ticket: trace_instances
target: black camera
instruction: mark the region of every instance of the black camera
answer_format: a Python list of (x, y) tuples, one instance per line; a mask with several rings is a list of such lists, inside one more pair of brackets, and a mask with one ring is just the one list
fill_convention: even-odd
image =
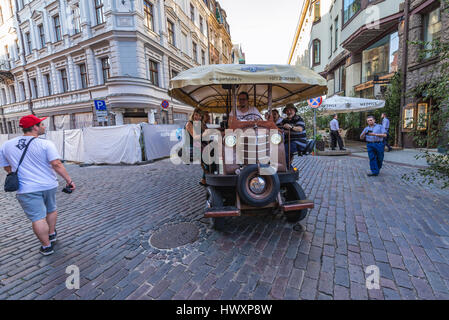
[(70, 194), (74, 191), (70, 188), (72, 186), (70, 185), (67, 186), (62, 189), (62, 192), (69, 194)]

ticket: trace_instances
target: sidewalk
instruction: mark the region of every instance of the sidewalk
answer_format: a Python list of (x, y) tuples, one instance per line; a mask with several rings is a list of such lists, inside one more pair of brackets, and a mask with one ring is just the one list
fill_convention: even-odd
[[(404, 149), (400, 150), (394, 150), (390, 152), (384, 152), (384, 161), (393, 163), (398, 164), (407, 165), (417, 167), (426, 167), (428, 166), (427, 162), (425, 158), (417, 158), (415, 157), (424, 153), (425, 149)], [(351, 152), (351, 156), (359, 157), (368, 158), (368, 154), (366, 150), (366, 143), (355, 141), (346, 141), (347, 144), (346, 147)]]

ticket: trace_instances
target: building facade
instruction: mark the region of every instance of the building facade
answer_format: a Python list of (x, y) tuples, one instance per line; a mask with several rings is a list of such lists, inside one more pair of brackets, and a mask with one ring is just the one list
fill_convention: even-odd
[[(108, 124), (121, 124), (145, 122), (162, 124), (167, 123), (185, 122), (192, 111), (191, 107), (172, 99), (168, 95), (169, 80), (178, 73), (192, 67), (209, 63), (208, 19), (211, 13), (206, 1), (202, 0), (60, 0), (52, 1), (0, 0), (1, 21), (0, 50), (0, 133), (19, 133), (18, 120), (32, 110), (38, 117), (47, 116), (47, 126), (52, 130), (77, 128), (98, 125), (93, 100), (105, 100), (109, 113)], [(164, 100), (169, 102), (168, 108), (161, 107)]]
[(309, 67), (323, 75), (328, 81), (328, 97), (335, 94), (370, 98), (379, 97), (383, 93), (382, 85), (385, 85), (398, 69), (398, 52), (399, 48), (398, 25), (403, 12), (400, 8), (401, 0), (379, 0), (375, 1), (365, 0), (305, 0), (301, 12), (294, 40), (289, 55), (289, 64), (299, 64)]
[[(449, 39), (449, 34), (444, 30), (449, 30), (449, 16), (444, 1), (406, 0), (403, 5), (403, 9), (405, 13), (403, 22), (401, 21), (399, 30), (400, 48), (399, 63), (401, 67), (403, 79), (403, 93), (411, 93), (420, 84), (424, 84), (436, 78), (440, 75), (441, 63), (439, 57), (423, 51), (425, 46), (429, 47), (431, 41), (438, 40), (448, 43)], [(404, 147), (414, 147), (415, 145), (410, 134), (412, 130), (416, 129), (420, 131), (425, 135), (429, 134), (431, 130), (439, 129), (431, 127), (431, 121), (434, 114), (437, 103), (434, 98), (423, 92), (418, 92), (415, 94), (404, 94), (403, 97), (401, 117), (401, 142)], [(407, 43), (419, 42), (424, 41), (427, 45), (407, 45)], [(428, 147), (436, 147), (429, 144)]]
[(231, 53), (232, 49), (232, 45), (230, 33), (230, 28), (227, 22), (227, 15), (224, 9), (223, 10), (217, 0), (203, 0), (209, 9), (208, 23), (209, 33), (208, 31), (209, 41), (209, 64), (227, 64), (232, 63)]
[(232, 54), (231, 52), (232, 62), (234, 64), (245, 64), (246, 62), (245, 58), (245, 54), (243, 51), (241, 44), (234, 44), (232, 48)]

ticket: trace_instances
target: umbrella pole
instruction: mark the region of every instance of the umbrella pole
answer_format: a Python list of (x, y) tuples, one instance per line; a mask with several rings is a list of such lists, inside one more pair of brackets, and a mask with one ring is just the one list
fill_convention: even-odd
[(269, 114), (271, 114), (272, 100), (272, 84), (268, 84), (268, 110)]

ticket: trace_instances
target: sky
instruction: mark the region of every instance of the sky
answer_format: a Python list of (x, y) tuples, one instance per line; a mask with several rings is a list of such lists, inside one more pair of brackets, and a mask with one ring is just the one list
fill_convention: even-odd
[(231, 39), (234, 44), (241, 44), (246, 57), (246, 64), (287, 64), (289, 52), (291, 47), (299, 18), (303, 0), (218, 0), (218, 1), (227, 14), (227, 20), (230, 26)]

